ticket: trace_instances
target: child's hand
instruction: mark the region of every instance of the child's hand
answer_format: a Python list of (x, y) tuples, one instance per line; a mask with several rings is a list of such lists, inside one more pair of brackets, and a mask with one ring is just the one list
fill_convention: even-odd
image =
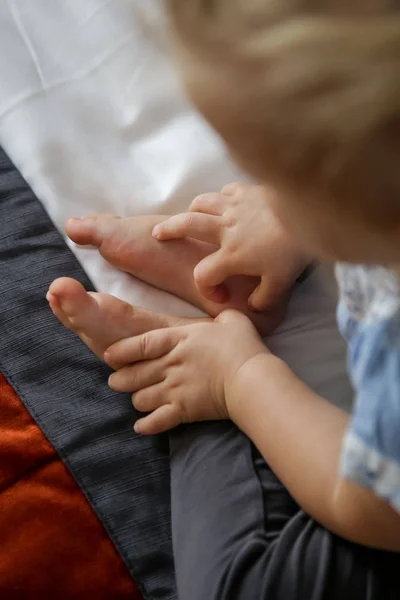
[(137, 410), (152, 413), (136, 423), (135, 430), (142, 434), (156, 434), (170, 429), (182, 423), (206, 420), (229, 419), (229, 409), (226, 400), (230, 387), (235, 385), (235, 379), (242, 367), (258, 355), (269, 353), (249, 319), (237, 311), (224, 311), (215, 321), (151, 331), (139, 336), (122, 340), (111, 346), (104, 355), (105, 361), (117, 371), (110, 376), (109, 384), (115, 391), (134, 392), (133, 403)]
[(307, 260), (283, 228), (272, 207), (274, 197), (272, 191), (262, 186), (234, 183), (224, 187), (220, 193), (211, 193), (200, 196), (193, 201), (188, 212), (174, 216), (154, 228), (153, 235), (160, 241), (186, 237), (190, 237), (218, 245), (219, 249), (200, 262), (194, 270), (194, 278), (201, 293), (210, 300), (222, 303), (227, 301), (227, 290), (222, 284), (228, 276), (237, 275), (261, 276), (261, 282), (249, 299), (249, 306), (256, 310), (271, 308), (292, 285), (307, 265)]

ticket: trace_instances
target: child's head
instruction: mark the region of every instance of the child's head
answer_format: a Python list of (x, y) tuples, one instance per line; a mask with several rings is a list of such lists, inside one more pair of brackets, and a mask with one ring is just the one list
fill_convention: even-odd
[(400, 0), (185, 0), (166, 0), (179, 44), (179, 53), (188, 89), (194, 101), (224, 138), (236, 159), (254, 176), (275, 186), (283, 199), (281, 209), (284, 220), (309, 245), (320, 253), (347, 260), (400, 263), (400, 189)]

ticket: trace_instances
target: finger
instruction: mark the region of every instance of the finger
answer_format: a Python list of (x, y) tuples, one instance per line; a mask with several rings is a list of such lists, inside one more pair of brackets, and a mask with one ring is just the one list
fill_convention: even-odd
[(194, 269), (194, 276), (195, 282), (201, 294), (210, 300), (219, 303), (224, 303), (230, 298), (226, 287), (222, 285), (228, 276), (233, 275), (229, 260), (225, 251), (221, 249), (203, 259)]
[(203, 213), (216, 216), (222, 216), (225, 211), (230, 199), (225, 195), (221, 193), (207, 193), (199, 196), (194, 199), (189, 207), (189, 212), (194, 212)]
[[(162, 406), (146, 417), (137, 421), (134, 428), (136, 433), (143, 435), (153, 435), (165, 432), (176, 427), (182, 423), (181, 414), (178, 408), (175, 405), (167, 404)], [(149, 388), (150, 391), (153, 388)]]
[(118, 392), (135, 392), (142, 389), (159, 383), (163, 381), (165, 377), (165, 365), (163, 359), (156, 359), (158, 360), (143, 361), (128, 365), (118, 370), (109, 377), (108, 383), (110, 388)]
[(132, 403), (135, 409), (140, 412), (149, 413), (169, 403), (168, 397), (164, 388), (157, 384), (140, 390), (132, 395)]
[(263, 276), (260, 283), (249, 298), (248, 302), (249, 308), (258, 311), (260, 311), (268, 309), (275, 305), (278, 300), (288, 288), (287, 281), (271, 277)]
[(187, 237), (193, 238), (198, 240), (215, 244), (219, 244), (221, 236), (222, 226), (220, 219), (212, 215), (193, 212), (189, 212), (176, 215), (161, 223), (154, 227), (153, 232), (153, 237), (162, 241), (173, 239), (179, 239)]
[(237, 324), (243, 325), (247, 327), (252, 326), (250, 319), (245, 315), (239, 311), (234, 309), (227, 309), (220, 313), (215, 319), (216, 322), (224, 324), (235, 325), (233, 324), (239, 325)]
[(244, 192), (249, 186), (250, 185), (244, 182), (233, 182), (228, 184), (227, 184), (222, 188), (221, 193), (228, 196), (232, 196), (240, 192)]
[(150, 331), (138, 336), (124, 339), (117, 342), (108, 348), (104, 354), (104, 359), (107, 364), (116, 370), (121, 368), (126, 365), (140, 361), (157, 359), (171, 351), (181, 339), (183, 328), (175, 327), (170, 328)]

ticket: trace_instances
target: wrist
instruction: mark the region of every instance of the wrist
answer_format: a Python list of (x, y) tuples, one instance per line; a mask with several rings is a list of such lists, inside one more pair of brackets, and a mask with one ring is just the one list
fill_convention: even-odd
[(263, 391), (263, 395), (267, 400), (271, 396), (270, 389), (278, 385), (280, 381), (285, 382), (293, 374), (286, 363), (270, 352), (266, 351), (255, 355), (244, 363), (239, 369), (232, 380), (225, 387), (225, 402), (228, 415), (231, 420), (240, 428), (242, 428), (243, 421), (248, 413), (248, 399), (254, 395), (255, 389), (262, 387)]

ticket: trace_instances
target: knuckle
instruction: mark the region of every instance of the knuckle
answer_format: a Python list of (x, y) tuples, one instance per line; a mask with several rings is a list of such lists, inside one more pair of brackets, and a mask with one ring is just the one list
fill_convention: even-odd
[(119, 373), (120, 375), (118, 383), (119, 387), (124, 389), (122, 391), (133, 391), (136, 376), (135, 372), (133, 368), (129, 366), (130, 367), (123, 367)]
[[(169, 390), (175, 392), (180, 389), (181, 385), (181, 381), (177, 378), (176, 378), (172, 380), (170, 380), (168, 386)], [(181, 362), (175, 365), (179, 367), (183, 364)]]
[(139, 340), (140, 352), (141, 356), (145, 358), (149, 355), (150, 349), (150, 340), (149, 335), (146, 333), (140, 336)]
[(204, 201), (209, 195), (210, 194), (201, 194), (194, 199), (190, 205), (189, 210), (196, 211), (196, 208), (200, 207), (203, 205)]
[(139, 382), (141, 373), (140, 374), (141, 367), (141, 363), (136, 363), (138, 364), (129, 365), (128, 369), (129, 369), (127, 373), (129, 378), (130, 383), (132, 386), (136, 386)]
[(192, 213), (189, 212), (184, 214), (182, 220), (182, 224), (183, 228), (188, 229), (192, 227), (194, 223), (194, 217)]
[(176, 372), (175, 370), (179, 368), (184, 364), (184, 360), (180, 353), (176, 352), (172, 352), (168, 355), (165, 366), (166, 370), (170, 371), (168, 379), (166, 381), (166, 385), (171, 388), (177, 387), (179, 384), (176, 377)]
[(222, 219), (223, 227), (226, 229), (233, 230), (237, 225), (237, 219), (233, 211), (226, 211), (226, 213), (221, 217)]
[(236, 239), (231, 239), (227, 245), (226, 252), (227, 256), (232, 260), (238, 260), (235, 258), (239, 253), (239, 256), (243, 248), (239, 241)]

